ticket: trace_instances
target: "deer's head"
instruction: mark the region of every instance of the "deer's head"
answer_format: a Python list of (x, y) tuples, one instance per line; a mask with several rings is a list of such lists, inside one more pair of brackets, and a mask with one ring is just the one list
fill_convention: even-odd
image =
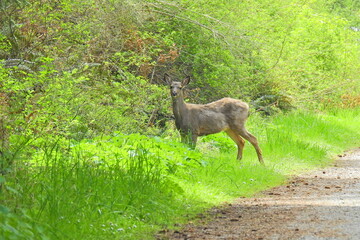
[(183, 89), (190, 81), (190, 76), (188, 76), (185, 78), (180, 82), (176, 81), (172, 81), (169, 75), (167, 74), (164, 75), (164, 80), (170, 87), (170, 93), (173, 99), (180, 97), (183, 97)]

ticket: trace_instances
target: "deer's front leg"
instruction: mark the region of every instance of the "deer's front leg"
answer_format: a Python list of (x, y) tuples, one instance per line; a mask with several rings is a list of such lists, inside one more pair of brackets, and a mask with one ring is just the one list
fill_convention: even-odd
[(192, 139), (191, 146), (193, 148), (195, 148), (196, 147), (197, 137), (199, 137), (195, 134), (192, 134), (192, 138), (191, 141)]
[(182, 142), (188, 145), (193, 149), (196, 147), (197, 137), (199, 137), (195, 134), (194, 134), (190, 131), (185, 131), (187, 132), (182, 132), (180, 133), (181, 135)]

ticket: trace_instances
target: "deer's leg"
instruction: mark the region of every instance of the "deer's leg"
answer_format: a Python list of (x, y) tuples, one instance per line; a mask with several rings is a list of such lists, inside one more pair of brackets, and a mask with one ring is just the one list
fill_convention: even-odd
[(196, 134), (192, 134), (192, 137), (191, 141), (192, 139), (191, 143), (191, 147), (194, 148), (196, 147), (197, 139), (198, 136)]
[(231, 129), (227, 129), (229, 130), (226, 130), (226, 132), (231, 139), (237, 144), (238, 150), (237, 159), (240, 160), (242, 159), (243, 147), (244, 149), (245, 142), (239, 135), (232, 130)]
[(246, 130), (244, 126), (242, 127), (236, 131), (239, 135), (250, 142), (254, 147), (257, 153), (259, 161), (261, 164), (265, 164), (264, 163), (262, 155), (262, 151), (259, 146), (258, 143), (257, 138), (251, 134), (251, 133)]
[(190, 145), (189, 136), (189, 134), (185, 133), (181, 133), (181, 142), (184, 144)]
[(196, 147), (197, 137), (199, 137), (195, 134), (190, 133), (192, 132), (184, 132), (186, 133), (181, 133), (181, 139), (183, 143), (189, 145), (190, 147), (190, 148), (194, 149)]

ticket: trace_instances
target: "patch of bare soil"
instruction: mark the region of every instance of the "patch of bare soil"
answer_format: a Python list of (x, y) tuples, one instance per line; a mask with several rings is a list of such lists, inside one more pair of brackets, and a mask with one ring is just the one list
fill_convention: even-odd
[(287, 185), (281, 186), (262, 192), (251, 198), (241, 198), (234, 202), (211, 210), (206, 214), (199, 216), (198, 224), (189, 223), (180, 230), (176, 231), (164, 231), (158, 234), (157, 239), (181, 239), (185, 240), (196, 239), (245, 239), (310, 239), (360, 239), (360, 148), (343, 154), (331, 167), (298, 176), (289, 181)]

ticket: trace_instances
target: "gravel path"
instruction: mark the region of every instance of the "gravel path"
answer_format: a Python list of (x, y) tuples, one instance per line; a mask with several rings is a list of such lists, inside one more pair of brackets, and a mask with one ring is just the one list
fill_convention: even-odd
[(309, 240), (332, 239), (360, 239), (360, 148), (343, 154), (331, 167), (301, 175), (291, 180), (287, 185), (274, 188), (263, 192), (252, 198), (241, 198), (231, 204), (210, 210), (207, 216), (199, 216), (200, 225), (188, 224), (180, 231), (165, 232), (159, 235), (157, 239), (204, 239), (208, 240), (217, 239), (255, 239), (259, 240), (266, 239), (304, 239)]

